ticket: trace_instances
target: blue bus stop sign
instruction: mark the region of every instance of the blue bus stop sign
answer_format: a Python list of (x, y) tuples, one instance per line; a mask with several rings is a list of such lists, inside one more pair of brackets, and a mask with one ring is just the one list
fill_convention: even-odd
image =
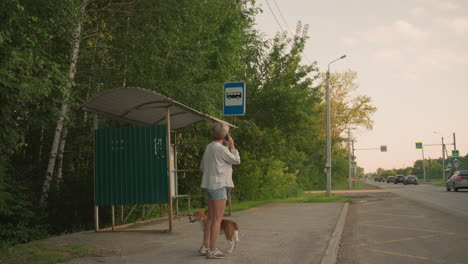
[(224, 84), (224, 97), (223, 102), (224, 100), (223, 115), (226, 116), (241, 116), (245, 115), (245, 109), (246, 87), (245, 82), (230, 82)]

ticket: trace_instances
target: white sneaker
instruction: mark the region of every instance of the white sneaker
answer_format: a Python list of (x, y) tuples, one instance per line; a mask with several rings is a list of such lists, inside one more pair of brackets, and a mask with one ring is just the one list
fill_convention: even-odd
[(200, 255), (205, 256), (209, 250), (209, 249), (205, 247), (202, 245), (200, 249), (198, 251)]
[(209, 259), (225, 259), (226, 257), (226, 255), (219, 250), (217, 249), (214, 251), (208, 250), (207, 253), (206, 257)]

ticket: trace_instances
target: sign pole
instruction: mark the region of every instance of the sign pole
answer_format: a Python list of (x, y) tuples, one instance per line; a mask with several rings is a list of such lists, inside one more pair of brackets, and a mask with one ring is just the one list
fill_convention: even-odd
[(424, 148), (421, 148), (422, 152), (422, 161), (423, 169), (424, 181), (427, 182), (426, 175), (425, 165), (424, 152)]

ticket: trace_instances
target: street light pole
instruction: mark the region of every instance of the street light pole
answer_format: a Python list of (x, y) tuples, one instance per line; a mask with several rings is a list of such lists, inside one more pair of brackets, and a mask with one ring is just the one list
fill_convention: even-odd
[(352, 188), (352, 174), (351, 157), (351, 138), (350, 140), (351, 134), (349, 126), (348, 128), (348, 175), (349, 173), (348, 178), (349, 189), (351, 190)]
[(347, 56), (345, 55), (342, 56), (332, 61), (328, 64), (328, 67), (326, 75), (326, 131), (326, 150), (327, 154), (325, 167), (327, 179), (326, 194), (327, 197), (331, 196), (331, 128), (330, 101), (330, 90), (329, 86), (330, 72), (330, 65), (334, 62), (338, 60), (343, 59)]

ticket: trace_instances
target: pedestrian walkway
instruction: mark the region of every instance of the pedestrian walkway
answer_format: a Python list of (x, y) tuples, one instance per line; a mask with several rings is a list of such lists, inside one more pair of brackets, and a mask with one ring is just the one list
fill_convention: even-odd
[[(229, 219), (236, 221), (240, 228), (240, 244), (228, 258), (220, 261), (227, 263), (283, 264), (292, 263), (319, 263), (328, 245), (330, 238), (343, 207), (343, 203), (319, 203), (311, 204), (285, 203), (283, 204), (269, 204), (234, 213)], [(56, 243), (82, 243), (94, 245), (101, 251), (98, 255), (70, 261), (66, 264), (93, 263), (107, 263), (117, 264), (124, 263), (133, 264), (162, 263), (169, 264), (192, 263), (206, 263), (207, 259), (197, 254), (202, 241), (202, 231), (199, 223), (189, 223), (188, 218), (181, 218), (174, 221), (174, 232), (169, 234), (155, 231), (165, 229), (168, 223), (147, 224), (114, 232), (102, 232), (98, 233), (90, 232), (69, 235), (52, 239)], [(229, 244), (222, 235), (218, 242), (218, 247), (222, 250), (229, 249)]]

